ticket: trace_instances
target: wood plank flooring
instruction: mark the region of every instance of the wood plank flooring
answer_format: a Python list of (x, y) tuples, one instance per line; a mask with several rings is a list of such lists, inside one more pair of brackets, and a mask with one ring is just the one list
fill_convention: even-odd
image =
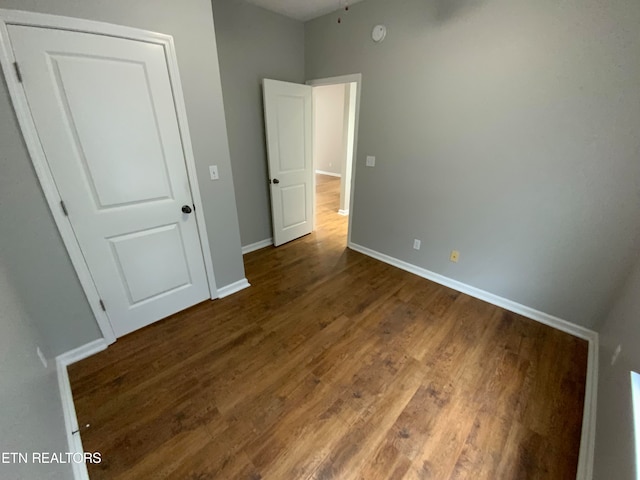
[(346, 218), (337, 215), (339, 179), (318, 175), (317, 232), (275, 249), (270, 247), (245, 255), (246, 272), (252, 287), (222, 300), (208, 301), (118, 340), (107, 350), (70, 367), (69, 371), (80, 426), (85, 451), (101, 451), (104, 463), (89, 466), (91, 479), (145, 479), (150, 478), (201, 479), (575, 479), (577, 465), (587, 361), (587, 342), (346, 249)]

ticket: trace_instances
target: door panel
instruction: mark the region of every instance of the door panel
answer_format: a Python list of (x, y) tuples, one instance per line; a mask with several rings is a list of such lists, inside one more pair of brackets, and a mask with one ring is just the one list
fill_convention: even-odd
[[(122, 283), (126, 286), (130, 305), (151, 299), (191, 284), (191, 280), (185, 246), (178, 223), (124, 235), (109, 239), (114, 257), (118, 265)], [(154, 245), (153, 249), (147, 248), (150, 243)]]
[(269, 173), (271, 181), (271, 193), (274, 241), (274, 245), (277, 246), (311, 232), (313, 227), (313, 187), (312, 134), (311, 87), (303, 85), (264, 79), (265, 122), (266, 126)]
[(10, 25), (8, 29), (15, 55), (22, 73), (23, 85), (38, 135), (58, 190), (66, 205), (70, 222), (116, 335), (120, 336), (188, 307), (210, 297), (195, 216), (182, 213), (181, 206), (193, 205), (164, 47), (157, 44), (99, 35), (52, 29)]
[(281, 204), (289, 207), (283, 208), (282, 215), (282, 227), (285, 230), (295, 227), (307, 221), (305, 205), (306, 199), (306, 188), (304, 183), (293, 185), (284, 187), (280, 187), (279, 191), (281, 196)]
[[(157, 126), (158, 121), (149, 93), (144, 63), (134, 63), (115, 60), (75, 56), (50, 55), (58, 92), (67, 124), (72, 127), (71, 132), (75, 134), (74, 143), (99, 206), (103, 208), (148, 200), (172, 197), (168, 179), (166, 161)], [(135, 137), (129, 132), (136, 132)]]
[(278, 144), (278, 164), (280, 174), (304, 170), (305, 166), (305, 136), (304, 132), (305, 122), (304, 116), (305, 112), (304, 97), (299, 97), (280, 95), (276, 97), (278, 126), (277, 124)]

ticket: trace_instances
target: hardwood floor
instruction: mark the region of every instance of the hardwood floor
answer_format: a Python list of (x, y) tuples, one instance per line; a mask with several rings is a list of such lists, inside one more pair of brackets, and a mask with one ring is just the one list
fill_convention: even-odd
[(89, 466), (91, 478), (128, 479), (164, 478), (191, 479), (575, 479), (580, 436), (587, 358), (587, 342), (346, 249), (346, 218), (337, 215), (336, 179), (318, 178), (317, 232), (278, 248), (268, 247), (245, 256), (246, 272), (252, 287), (221, 300), (208, 301), (120, 339), (107, 350), (68, 368), (80, 425), (91, 424), (81, 432), (85, 451), (101, 451), (104, 463)]

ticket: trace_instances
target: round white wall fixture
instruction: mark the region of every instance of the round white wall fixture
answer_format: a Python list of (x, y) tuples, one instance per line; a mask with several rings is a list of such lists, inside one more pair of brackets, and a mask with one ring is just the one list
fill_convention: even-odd
[(380, 24), (374, 27), (371, 35), (374, 42), (379, 43), (383, 41), (386, 36), (387, 31), (385, 26)]

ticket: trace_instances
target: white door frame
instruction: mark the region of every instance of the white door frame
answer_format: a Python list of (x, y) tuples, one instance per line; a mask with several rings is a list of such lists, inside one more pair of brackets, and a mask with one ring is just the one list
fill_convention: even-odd
[(14, 69), (15, 60), (10, 42), (7, 25), (18, 25), (49, 28), (102, 35), (157, 44), (163, 47), (166, 55), (169, 76), (174, 96), (178, 125), (181, 137), (187, 173), (191, 189), (199, 235), (211, 299), (218, 298), (209, 243), (203, 211), (203, 206), (197, 180), (195, 162), (190, 138), (185, 105), (179, 74), (176, 54), (172, 37), (168, 35), (106, 23), (60, 16), (13, 10), (0, 9), (0, 61), (17, 118), (33, 165), (52, 214), (104, 339), (109, 344), (115, 342), (116, 338), (108, 316), (100, 307), (100, 297), (82, 253), (70, 222), (61, 209), (61, 197), (56, 187), (50, 167), (46, 159), (28, 104), (25, 92)]
[[(354, 199), (357, 157), (358, 135), (361, 91), (362, 79), (362, 74), (358, 73), (339, 76), (308, 80), (306, 84), (312, 86), (321, 86), (330, 85), (351, 83), (355, 82), (357, 84), (356, 93), (354, 133), (354, 145), (352, 158), (346, 160), (351, 162), (351, 182), (349, 208), (348, 222), (347, 245), (351, 245), (351, 236), (354, 207)], [(315, 199), (316, 195), (315, 174), (315, 158), (314, 160), (313, 192), (314, 198), (314, 223), (313, 227), (315, 231)]]

